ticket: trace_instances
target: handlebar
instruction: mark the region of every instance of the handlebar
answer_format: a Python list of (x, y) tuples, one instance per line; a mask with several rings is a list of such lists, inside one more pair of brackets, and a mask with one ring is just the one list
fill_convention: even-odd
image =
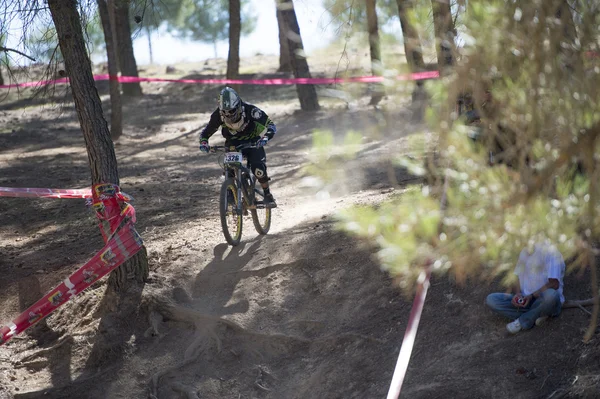
[(237, 151), (244, 150), (242, 149), (256, 148), (260, 148), (255, 144), (251, 144), (247, 143), (245, 144), (241, 144), (237, 146), (211, 146), (209, 151), (210, 153), (221, 152), (228, 152), (233, 151), (233, 147)]

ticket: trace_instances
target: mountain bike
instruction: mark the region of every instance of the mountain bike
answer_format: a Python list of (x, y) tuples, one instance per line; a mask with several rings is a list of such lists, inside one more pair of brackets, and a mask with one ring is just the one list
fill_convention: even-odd
[(223, 233), (227, 242), (233, 246), (239, 245), (241, 239), (243, 222), (243, 216), (251, 214), (254, 226), (257, 232), (262, 235), (267, 234), (271, 224), (271, 208), (264, 203), (264, 193), (256, 178), (247, 165), (241, 151), (245, 149), (258, 147), (252, 144), (243, 144), (238, 146), (211, 146), (210, 152), (224, 154), (219, 159), (219, 163), (224, 171), (225, 179), (221, 187), (219, 203), (220, 207), (220, 216)]

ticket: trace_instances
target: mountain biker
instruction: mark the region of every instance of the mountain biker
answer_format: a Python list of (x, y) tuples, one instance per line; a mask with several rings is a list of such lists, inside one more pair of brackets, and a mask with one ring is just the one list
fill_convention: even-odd
[(200, 151), (207, 153), (211, 150), (208, 142), (209, 138), (221, 127), (221, 132), (226, 141), (224, 146), (238, 146), (242, 144), (254, 144), (259, 148), (248, 148), (242, 150), (243, 155), (247, 158), (250, 168), (263, 188), (265, 204), (271, 207), (277, 207), (269, 186), (269, 178), (267, 174), (266, 153), (263, 147), (272, 139), (276, 132), (276, 126), (264, 111), (253, 105), (242, 101), (237, 92), (229, 87), (225, 87), (220, 93), (218, 100), (218, 107), (212, 114), (209, 122), (200, 135)]

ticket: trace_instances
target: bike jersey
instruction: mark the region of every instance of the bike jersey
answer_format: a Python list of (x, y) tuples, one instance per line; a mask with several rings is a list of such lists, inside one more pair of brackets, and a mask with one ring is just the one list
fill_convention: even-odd
[(250, 142), (254, 143), (265, 133), (270, 140), (276, 132), (275, 125), (264, 111), (253, 105), (248, 103), (242, 103), (243, 110), (242, 115), (244, 122), (241, 128), (237, 131), (233, 131), (225, 125), (222, 119), (218, 108), (212, 113), (209, 123), (203, 130), (200, 135), (200, 140), (207, 140), (221, 127), (222, 134), (228, 144), (237, 145)]

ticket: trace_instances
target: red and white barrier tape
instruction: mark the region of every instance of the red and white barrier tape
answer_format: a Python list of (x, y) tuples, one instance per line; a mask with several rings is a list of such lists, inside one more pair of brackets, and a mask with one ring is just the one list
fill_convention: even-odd
[[(122, 83), (149, 82), (162, 82), (177, 83), (200, 84), (213, 84), (220, 85), (231, 84), (242, 85), (246, 84), (251, 85), (282, 85), (305, 84), (319, 85), (324, 84), (361, 83), (376, 83), (384, 81), (386, 78), (379, 76), (364, 76), (345, 78), (286, 78), (264, 79), (175, 79), (153, 78), (122, 76), (111, 76), (107, 74), (94, 75), (94, 80), (98, 81), (115, 79)], [(4, 85), (0, 85), (0, 89), (20, 87), (31, 87), (42, 86), (50, 84), (65, 84), (69, 82), (67, 78), (59, 78), (59, 79), (34, 82), (28, 82)], [(395, 80), (419, 80), (434, 79), (439, 77), (439, 71), (425, 71), (402, 75), (395, 76)], [(590, 59), (600, 57), (600, 53), (593, 51), (586, 51), (585, 56)]]
[(120, 229), (94, 257), (55, 288), (5, 326), (0, 327), (0, 345), (1, 345), (49, 315), (62, 305), (87, 288), (99, 279), (119, 266), (138, 252), (142, 247), (143, 243), (132, 222), (128, 222), (124, 227)]
[(388, 393), (387, 399), (396, 399), (399, 397), (408, 366), (419, 324), (425, 300), (430, 283), (431, 268), (428, 264), (418, 277), (418, 285), (412, 307), (402, 344)]
[[(143, 241), (134, 227), (135, 219), (135, 209), (127, 202), (132, 199), (126, 194), (121, 192), (118, 186), (113, 184), (99, 184), (93, 186), (92, 190), (69, 190), (0, 188), (0, 196), (11, 197), (79, 198), (91, 198), (93, 207), (99, 220), (99, 225), (106, 244), (94, 257), (42, 298), (22, 313), (6, 326), (0, 327), (0, 345), (1, 345), (49, 315), (59, 307), (87, 288), (99, 279), (118, 267), (138, 252), (143, 247)], [(109, 231), (105, 231), (104, 222), (108, 223)]]
[(0, 187), (0, 197), (30, 197), (53, 198), (73, 198), (77, 199), (82, 198), (92, 198), (92, 191), (89, 189), (58, 189), (36, 188), (22, 188)]
[[(262, 79), (176, 79), (156, 78), (121, 76), (116, 77), (105, 74), (101, 75), (94, 75), (94, 80), (99, 81), (115, 79), (122, 83), (149, 82), (185, 83), (190, 84), (208, 84), (223, 85), (228, 84), (235, 85), (283, 85), (306, 84), (318, 85), (327, 84), (358, 83), (374, 83), (383, 82), (386, 78), (379, 76), (364, 76), (345, 78), (284, 78)], [(50, 84), (64, 84), (68, 83), (68, 78), (61, 78), (54, 80), (48, 80), (36, 82), (29, 82), (5, 85), (0, 85), (0, 89), (4, 88), (44, 86)], [(426, 71), (397, 76), (393, 79), (400, 80), (422, 80), (439, 78), (439, 71)]]

